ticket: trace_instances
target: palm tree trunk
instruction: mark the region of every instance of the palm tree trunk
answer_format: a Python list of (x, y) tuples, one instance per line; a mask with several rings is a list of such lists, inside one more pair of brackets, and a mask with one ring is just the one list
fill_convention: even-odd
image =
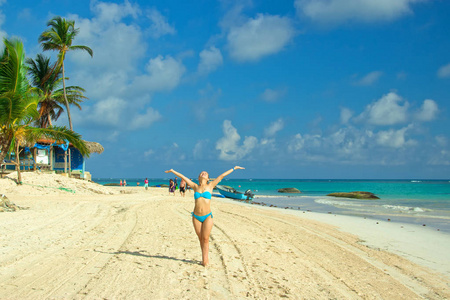
[(0, 135), (0, 162), (1, 164), (9, 151), (8, 151), (11, 144), (12, 138), (9, 136), (4, 136)]
[(21, 185), (22, 183), (22, 179), (20, 170), (20, 166), (19, 149), (19, 143), (16, 139), (16, 166), (18, 174), (18, 184)]
[(62, 61), (62, 69), (63, 87), (63, 91), (65, 102), (67, 112), (68, 116), (68, 118), (70, 129), (71, 130), (73, 131), (73, 127), (71, 117), (69, 105), (67, 98), (66, 91), (65, 78), (65, 74), (64, 61)]
[(0, 139), (0, 163), (3, 163), (4, 157), (5, 159), (7, 152), (8, 154), (8, 148), (9, 144), (7, 144), (5, 140)]

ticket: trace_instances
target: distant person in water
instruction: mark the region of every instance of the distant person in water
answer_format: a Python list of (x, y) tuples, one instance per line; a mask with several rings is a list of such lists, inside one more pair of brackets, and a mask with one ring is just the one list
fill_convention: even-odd
[(182, 180), (181, 178), (180, 187), (180, 194), (183, 198), (185, 195), (186, 187), (186, 183), (183, 178)]
[(209, 249), (209, 238), (213, 225), (213, 216), (211, 210), (211, 198), (213, 190), (220, 181), (226, 176), (230, 174), (235, 170), (245, 168), (238, 166), (235, 167), (223, 173), (211, 182), (209, 182), (209, 175), (206, 171), (202, 171), (199, 175), (197, 184), (192, 181), (187, 177), (180, 173), (173, 170), (173, 169), (165, 171), (167, 173), (172, 173), (184, 180), (190, 188), (191, 187), (194, 191), (194, 197), (195, 201), (194, 210), (192, 213), (192, 218), (194, 229), (198, 237), (200, 243), (202, 254), (202, 266), (209, 266), (209, 259), (208, 255)]
[(172, 192), (175, 197), (175, 185), (173, 180), (171, 179), (170, 178), (169, 185), (169, 196)]

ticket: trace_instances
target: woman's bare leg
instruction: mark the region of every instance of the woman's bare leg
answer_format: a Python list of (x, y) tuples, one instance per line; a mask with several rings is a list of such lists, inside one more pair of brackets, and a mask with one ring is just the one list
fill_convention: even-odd
[(202, 252), (202, 265), (207, 266), (209, 265), (209, 255), (208, 257), (209, 249), (209, 238), (213, 225), (213, 221), (210, 215), (206, 220), (202, 223), (193, 217), (193, 223), (195, 231), (199, 239), (200, 244)]

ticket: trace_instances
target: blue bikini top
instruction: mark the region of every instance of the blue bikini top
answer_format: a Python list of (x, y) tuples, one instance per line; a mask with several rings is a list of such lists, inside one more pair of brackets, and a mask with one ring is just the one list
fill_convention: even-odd
[(199, 198), (200, 197), (206, 198), (207, 199), (211, 199), (211, 195), (212, 196), (210, 192), (208, 191), (206, 191), (202, 193), (196, 192), (194, 194), (194, 198), (195, 200)]

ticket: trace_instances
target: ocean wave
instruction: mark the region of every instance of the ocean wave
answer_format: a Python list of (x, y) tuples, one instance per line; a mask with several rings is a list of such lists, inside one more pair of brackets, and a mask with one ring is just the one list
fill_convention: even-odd
[(409, 212), (422, 212), (431, 211), (431, 210), (419, 207), (413, 207), (394, 205), (383, 205), (384, 208), (394, 210)]
[(317, 203), (329, 205), (338, 206), (345, 206), (360, 207), (364, 206), (364, 205), (354, 202), (348, 202), (332, 200), (324, 199), (318, 199), (314, 201)]
[(419, 183), (423, 181), (417, 180), (411, 180), (412, 183)]

